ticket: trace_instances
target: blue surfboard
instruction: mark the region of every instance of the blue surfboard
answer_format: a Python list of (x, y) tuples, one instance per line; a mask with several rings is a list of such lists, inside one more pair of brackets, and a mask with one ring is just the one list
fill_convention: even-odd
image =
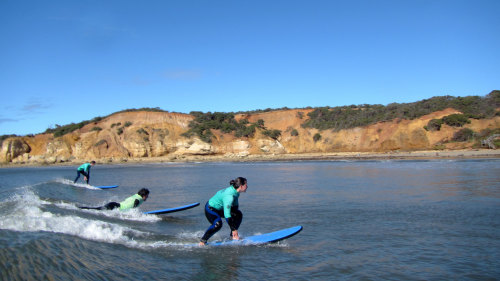
[(172, 208), (157, 210), (150, 211), (146, 212), (143, 213), (145, 214), (156, 214), (154, 215), (176, 212), (188, 209), (193, 208), (199, 205), (201, 203), (197, 202), (195, 203), (194, 203), (183, 206)]
[(242, 239), (238, 240), (233, 240), (212, 242), (207, 243), (207, 245), (216, 246), (226, 246), (249, 245), (256, 245), (277, 242), (291, 237), (295, 235), (300, 232), (304, 228), (301, 226), (295, 226), (290, 228), (284, 229), (269, 233), (252, 236), (246, 237)]
[(96, 186), (96, 188), (105, 189), (115, 188), (119, 186), (117, 185), (111, 185), (109, 186)]

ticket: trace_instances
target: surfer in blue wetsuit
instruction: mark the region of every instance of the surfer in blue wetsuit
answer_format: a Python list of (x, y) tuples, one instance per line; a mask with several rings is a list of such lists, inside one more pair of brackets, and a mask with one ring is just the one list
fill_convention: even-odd
[(115, 202), (110, 202), (105, 205), (101, 207), (79, 207), (80, 209), (111, 210), (118, 208), (122, 211), (137, 207), (143, 203), (145, 201), (146, 201), (149, 195), (149, 190), (145, 188), (143, 188), (138, 191), (138, 193), (131, 196), (119, 203)]
[(205, 205), (205, 215), (207, 219), (211, 224), (201, 239), (199, 245), (205, 245), (208, 239), (221, 229), (223, 224), (222, 220), (223, 216), (226, 220), (231, 230), (231, 236), (233, 240), (239, 240), (238, 229), (242, 221), (243, 216), (241, 210), (240, 212), (238, 200), (240, 193), (247, 191), (247, 178), (239, 177), (230, 181), (230, 186), (217, 192)]
[(96, 162), (94, 161), (89, 162), (91, 163), (85, 163), (78, 167), (77, 171), (77, 175), (74, 181), (74, 183), (76, 183), (80, 176), (81, 173), (84, 177), (84, 181), (85, 180), (87, 184), (89, 184), (90, 174), (90, 168), (96, 164)]

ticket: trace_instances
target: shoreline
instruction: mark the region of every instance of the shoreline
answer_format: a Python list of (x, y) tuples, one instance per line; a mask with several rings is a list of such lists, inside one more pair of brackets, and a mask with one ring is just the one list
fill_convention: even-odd
[[(350, 160), (360, 161), (367, 160), (420, 160), (443, 159), (479, 159), (500, 158), (500, 150), (484, 149), (476, 149), (472, 150), (439, 150), (392, 152), (340, 152), (318, 153), (282, 154), (265, 154), (241, 156), (233, 155), (182, 155), (159, 157), (135, 158), (105, 159), (95, 159), (97, 164), (106, 165), (119, 165), (147, 163), (175, 163), (198, 162), (264, 162), (287, 161), (313, 161), (318, 160), (322, 161), (327, 160), (335, 161)], [(73, 161), (49, 163), (0, 163), (0, 168), (21, 167), (63, 166), (71, 166), (78, 165), (86, 161), (85, 160), (79, 161), (73, 160)]]

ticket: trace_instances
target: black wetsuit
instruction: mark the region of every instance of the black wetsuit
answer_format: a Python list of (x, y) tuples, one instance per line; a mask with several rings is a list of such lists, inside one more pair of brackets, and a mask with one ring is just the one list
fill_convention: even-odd
[(100, 207), (78, 207), (81, 209), (87, 209), (104, 210), (102, 209), (108, 210), (112, 210), (120, 207), (120, 203), (114, 202), (110, 202), (105, 205)]

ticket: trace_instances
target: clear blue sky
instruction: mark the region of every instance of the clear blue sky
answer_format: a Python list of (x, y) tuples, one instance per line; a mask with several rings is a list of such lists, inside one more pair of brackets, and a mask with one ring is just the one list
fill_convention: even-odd
[(159, 107), (164, 110), (187, 113), (194, 111), (228, 112), (287, 107), (292, 108), (370, 104), (407, 103), (442, 95), (463, 96), (476, 95), (483, 96), (500, 87), (500, 0), (409, 0), (323, 1), (222, 0), (218, 1), (162, 0), (135, 1), (77, 0), (49, 1), (0, 0), (0, 134), (38, 134), (53, 126), (79, 122), (130, 108)]

